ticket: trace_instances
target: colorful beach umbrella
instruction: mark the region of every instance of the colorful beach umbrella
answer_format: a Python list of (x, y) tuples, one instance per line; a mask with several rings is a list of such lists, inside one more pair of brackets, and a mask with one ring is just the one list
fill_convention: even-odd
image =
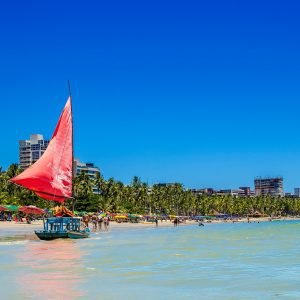
[(128, 214), (128, 218), (136, 219), (141, 217), (140, 216), (135, 214)]
[(8, 211), (15, 212), (17, 212), (19, 208), (17, 205), (4, 205), (4, 207), (6, 207)]
[(33, 214), (37, 215), (44, 214), (45, 212), (44, 210), (35, 206), (31, 205), (29, 206), (24, 206), (20, 208), (19, 207), (19, 211), (20, 211), (26, 214)]
[(8, 209), (4, 206), (0, 205), (0, 211), (7, 211)]

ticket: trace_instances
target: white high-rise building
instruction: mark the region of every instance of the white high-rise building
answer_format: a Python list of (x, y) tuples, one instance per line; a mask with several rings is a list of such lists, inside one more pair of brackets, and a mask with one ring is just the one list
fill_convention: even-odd
[(44, 140), (44, 138), (42, 134), (31, 134), (29, 140), (20, 140), (19, 143), (19, 162), (20, 168), (24, 170), (35, 162), (42, 156), (46, 149), (49, 143), (49, 140)]

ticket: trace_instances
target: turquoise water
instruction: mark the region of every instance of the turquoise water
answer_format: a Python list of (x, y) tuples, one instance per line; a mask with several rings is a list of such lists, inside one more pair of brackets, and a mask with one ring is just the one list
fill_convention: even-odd
[(90, 239), (80, 240), (58, 240), (49, 242), (29, 240), (24, 236), (0, 238), (0, 277), (1, 286), (0, 299), (171, 299), (185, 299), (191, 297), (195, 299), (300, 299), (300, 222), (294, 221), (279, 222), (228, 224), (209, 224), (203, 227), (189, 226), (173, 228), (114, 229), (113, 232), (93, 234)]

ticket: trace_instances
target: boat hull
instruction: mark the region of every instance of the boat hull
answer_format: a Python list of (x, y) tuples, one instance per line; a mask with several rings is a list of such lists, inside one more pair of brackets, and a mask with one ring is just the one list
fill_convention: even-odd
[(82, 230), (80, 228), (80, 219), (71, 217), (51, 217), (44, 220), (44, 230), (35, 230), (35, 234), (37, 235), (39, 239), (44, 240), (51, 240), (63, 238), (80, 239), (89, 237), (89, 228)]
[(62, 238), (69, 238), (68, 233), (69, 232), (60, 232), (48, 231), (44, 231), (40, 230), (42, 231), (35, 231), (35, 233), (38, 237), (39, 239), (44, 240), (52, 240)]
[(78, 232), (74, 231), (69, 231), (68, 233), (68, 237), (72, 239), (77, 239), (88, 238), (89, 236), (89, 232), (87, 231), (82, 231)]

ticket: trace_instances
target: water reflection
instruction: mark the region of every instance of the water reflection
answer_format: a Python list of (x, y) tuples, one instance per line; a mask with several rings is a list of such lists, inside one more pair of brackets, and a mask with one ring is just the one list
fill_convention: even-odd
[(54, 240), (56, 241), (44, 242), (39, 241), (27, 243), (24, 248), (24, 251), (18, 253), (17, 258), (20, 269), (24, 270), (23, 272), (18, 274), (17, 281), (22, 290), (23, 295), (32, 299), (72, 299), (84, 296), (84, 293), (79, 289), (82, 282), (80, 275), (81, 267), (81, 262), (80, 262), (82, 255), (75, 242), (71, 240)]

